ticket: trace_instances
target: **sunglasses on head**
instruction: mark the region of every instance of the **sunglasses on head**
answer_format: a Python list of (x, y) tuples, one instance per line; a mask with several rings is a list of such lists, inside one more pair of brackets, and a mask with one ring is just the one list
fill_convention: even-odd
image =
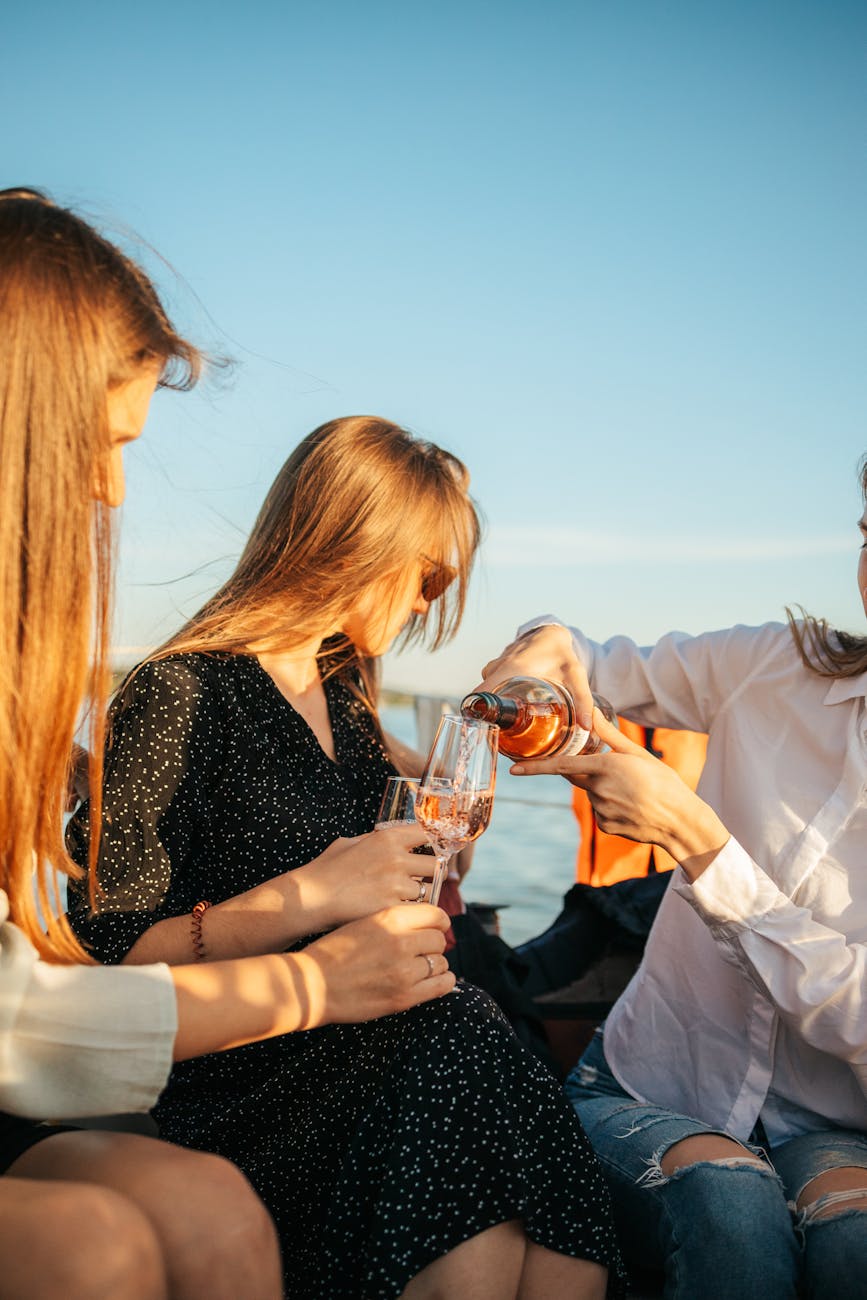
[(457, 577), (457, 570), (449, 564), (436, 564), (423, 575), (421, 585), (421, 595), (426, 602), (431, 603), (440, 598)]

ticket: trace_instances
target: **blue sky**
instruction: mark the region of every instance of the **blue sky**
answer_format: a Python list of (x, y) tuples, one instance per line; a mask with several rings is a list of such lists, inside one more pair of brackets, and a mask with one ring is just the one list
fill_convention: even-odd
[(207, 347), (235, 358), (234, 370), (191, 396), (158, 395), (144, 440), (130, 453), (116, 644), (142, 647), (162, 639), (225, 575), (276, 469), (302, 435), (324, 419), (356, 412), (382, 413), (449, 447), (467, 461), (488, 531), (465, 625), (454, 645), (429, 660), (416, 651), (388, 659), (386, 682), (422, 691), (460, 692), (526, 616), (553, 609), (600, 637), (623, 631), (644, 642), (666, 631), (775, 619), (793, 601), (855, 630), (863, 624), (855, 583), (858, 456), (866, 449), (867, 10), (862, 3), (659, 3), (441, 2), (250, 3), (233, 11), (199, 3), (128, 5), (33, 2), (4, 20), (0, 84), (3, 184), (34, 183), (89, 212), (149, 264), (182, 328)]

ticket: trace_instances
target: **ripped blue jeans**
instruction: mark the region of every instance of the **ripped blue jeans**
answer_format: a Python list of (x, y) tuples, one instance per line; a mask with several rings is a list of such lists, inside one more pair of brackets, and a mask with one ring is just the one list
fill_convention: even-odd
[(867, 1295), (867, 1195), (862, 1193), (857, 1207), (833, 1208), (847, 1196), (829, 1194), (797, 1211), (794, 1205), (806, 1185), (822, 1172), (844, 1166), (864, 1167), (867, 1188), (867, 1134), (837, 1129), (811, 1133), (789, 1140), (767, 1153), (751, 1142), (741, 1159), (697, 1163), (666, 1176), (659, 1163), (665, 1152), (682, 1139), (719, 1132), (702, 1122), (635, 1100), (617, 1083), (604, 1058), (601, 1029), (597, 1033), (564, 1087), (604, 1168), (612, 1192), (615, 1216), (627, 1262), (635, 1274), (664, 1273), (664, 1297), (682, 1300), (784, 1300), (802, 1295), (810, 1300), (846, 1300)]

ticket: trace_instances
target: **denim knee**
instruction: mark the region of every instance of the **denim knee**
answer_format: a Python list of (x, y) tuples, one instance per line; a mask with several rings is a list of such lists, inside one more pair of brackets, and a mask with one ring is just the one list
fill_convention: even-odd
[(867, 1211), (854, 1208), (845, 1208), (805, 1222), (801, 1228), (804, 1240), (804, 1263), (805, 1297), (809, 1300), (838, 1300), (842, 1297), (862, 1295), (867, 1287)]
[(659, 1229), (661, 1252), (665, 1260), (667, 1293), (713, 1300), (767, 1295), (779, 1300), (796, 1296), (801, 1254), (782, 1186), (772, 1168), (745, 1153), (743, 1160), (701, 1161), (679, 1169), (669, 1176), (649, 1170), (647, 1181), (660, 1206)]

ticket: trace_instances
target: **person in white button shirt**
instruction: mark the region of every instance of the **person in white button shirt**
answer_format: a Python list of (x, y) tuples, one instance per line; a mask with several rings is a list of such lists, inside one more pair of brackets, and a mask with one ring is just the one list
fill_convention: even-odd
[[(627, 1259), (635, 1270), (664, 1271), (667, 1298), (867, 1296), (867, 637), (835, 632), (819, 619), (790, 617), (788, 624), (733, 628), (693, 637), (674, 632), (647, 649), (619, 636), (599, 645), (548, 615), (525, 625), (512, 644), (483, 670), (486, 689), (519, 672), (564, 681), (611, 752), (591, 757), (522, 761), (510, 770), (520, 775), (557, 772), (587, 791), (602, 830), (662, 846), (679, 862), (651, 933), (641, 966), (565, 1085), (608, 1175)], [(695, 795), (670, 768), (627, 740), (592, 707), (591, 689), (616, 703), (617, 711), (641, 724), (710, 732), (707, 762)], [(867, 614), (867, 515), (864, 511), (857, 588)], [(860, 482), (867, 505), (867, 457)]]
[[(113, 1300), (264, 1300), (283, 1294), (279, 1253), (271, 1219), (245, 1179), (228, 1161), (134, 1134), (88, 1131), (34, 1121), (148, 1110), (166, 1082), (173, 1061), (324, 1023), (373, 1019), (441, 995), (455, 985), (443, 954), (448, 916), (427, 904), (406, 904), (336, 930), (304, 951), (188, 966), (97, 967), (79, 946), (61, 913), (56, 871), (75, 871), (63, 847), (61, 824), (73, 739), (93, 660), (93, 682), (104, 680), (109, 611), (109, 510), (123, 499), (122, 447), (139, 435), (156, 384), (191, 386), (201, 359), (174, 331), (143, 272), (78, 217), (31, 190), (0, 191), (0, 811), (0, 1294), (4, 1299), (109, 1297)], [(101, 763), (97, 758), (91, 776), (98, 792)]]

